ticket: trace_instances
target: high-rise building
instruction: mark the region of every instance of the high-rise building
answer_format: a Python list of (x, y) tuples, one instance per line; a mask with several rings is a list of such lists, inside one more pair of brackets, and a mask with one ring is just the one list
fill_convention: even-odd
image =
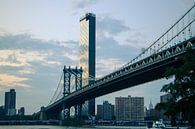
[(5, 99), (4, 103), (5, 101), (4, 107), (5, 105), (5, 111), (7, 115), (8, 110), (10, 107), (10, 92), (5, 92)]
[(131, 120), (144, 120), (144, 98), (142, 97), (131, 97)]
[(0, 106), (0, 116), (4, 116), (5, 114), (5, 110), (4, 106)]
[[(95, 24), (96, 20), (95, 15), (91, 13), (88, 13), (84, 15), (86, 16), (81, 17), (80, 22), (80, 41), (79, 45), (80, 49), (79, 54), (80, 52), (80, 65), (83, 69), (83, 84), (81, 85), (85, 86), (93, 82), (95, 78), (95, 34), (95, 27), (96, 29)], [(95, 98), (86, 102), (84, 105), (85, 108), (82, 109), (83, 111), (86, 110), (87, 114), (95, 116)]]
[(116, 97), (115, 100), (115, 114), (116, 120), (131, 120), (131, 110), (130, 112), (131, 106), (131, 97), (129, 96), (127, 97)]
[(97, 114), (98, 118), (105, 120), (112, 120), (114, 115), (114, 105), (113, 105), (107, 101), (105, 101), (104, 100), (103, 105), (97, 105)]
[(114, 115), (113, 111), (114, 112), (113, 110), (114, 108), (113, 109), (114, 105), (110, 104), (108, 101), (104, 101), (103, 104), (102, 109), (103, 107), (103, 115), (102, 113), (103, 120), (112, 120), (112, 119)]
[(103, 105), (97, 105), (97, 114), (96, 114), (98, 119), (102, 119), (103, 117), (102, 118), (103, 113), (102, 109), (103, 111)]
[(10, 89), (10, 91), (9, 92), (5, 92), (5, 107), (6, 115), (7, 115), (11, 116), (16, 114), (16, 94), (15, 89)]
[(127, 97), (116, 97), (115, 100), (115, 112), (116, 120), (144, 120), (144, 98), (142, 97), (133, 97), (129, 96)]

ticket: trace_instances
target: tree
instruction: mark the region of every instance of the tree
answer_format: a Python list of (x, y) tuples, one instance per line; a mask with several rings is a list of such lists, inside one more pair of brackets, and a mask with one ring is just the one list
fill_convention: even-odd
[(167, 79), (168, 79), (173, 76), (175, 77), (174, 81), (170, 83), (163, 86), (161, 90), (161, 92), (165, 92), (170, 94), (173, 96), (172, 97), (167, 103), (161, 104), (160, 103), (156, 105), (156, 108), (160, 110), (160, 109), (164, 108), (164, 110), (166, 110), (165, 114), (172, 117), (170, 118), (173, 120), (175, 119), (177, 114), (181, 113), (182, 115), (182, 119), (184, 120), (188, 120), (192, 127), (193, 126), (195, 125), (195, 52), (193, 49), (189, 49), (186, 53), (182, 58), (183, 64), (179, 67), (174, 67), (168, 68), (165, 75)]

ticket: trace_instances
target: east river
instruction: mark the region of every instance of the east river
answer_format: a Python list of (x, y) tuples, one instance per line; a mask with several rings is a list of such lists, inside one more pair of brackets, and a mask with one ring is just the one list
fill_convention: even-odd
[(37, 125), (33, 126), (23, 126), (17, 125), (19, 126), (15, 125), (12, 125), (14, 126), (0, 126), (0, 129), (93, 129), (91, 128), (96, 129), (146, 129), (146, 127), (136, 127), (120, 126), (103, 126), (87, 127), (73, 127), (57, 126), (35, 126)]

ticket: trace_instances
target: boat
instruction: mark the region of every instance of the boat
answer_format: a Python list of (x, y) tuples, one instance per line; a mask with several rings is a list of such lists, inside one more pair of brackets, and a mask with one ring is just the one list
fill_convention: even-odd
[(158, 128), (163, 129), (166, 127), (164, 123), (161, 121), (154, 121), (152, 127), (152, 128), (156, 129), (160, 129)]

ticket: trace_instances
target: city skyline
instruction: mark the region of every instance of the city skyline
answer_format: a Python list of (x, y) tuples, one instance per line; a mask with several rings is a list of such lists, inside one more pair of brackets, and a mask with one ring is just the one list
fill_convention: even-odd
[[(39, 110), (42, 105), (47, 105), (51, 97), (57, 86), (57, 83), (64, 65), (71, 65), (76, 66), (78, 63), (78, 54), (79, 20), (80, 16), (89, 11), (95, 13), (97, 17), (97, 33), (96, 37), (97, 43), (97, 65), (96, 69), (97, 73), (97, 77), (101, 77), (113, 71), (129, 61), (134, 57), (140, 53), (141, 49), (147, 47), (165, 31), (191, 7), (193, 1), (157, 1), (158, 2), (153, 1), (146, 3), (139, 1), (132, 1), (132, 3), (128, 1), (119, 3), (116, 1), (111, 3), (116, 6), (110, 7), (109, 2), (95, 1), (90, 2), (88, 1), (79, 1), (62, 3), (58, 1), (56, 3), (50, 2), (43, 6), (35, 6), (41, 3), (31, 1), (27, 2), (23, 1), (8, 1), (0, 1), (0, 15), (2, 19), (0, 26), (0, 96), (1, 100), (0, 105), (3, 105), (3, 93), (8, 89), (13, 88), (17, 89), (18, 93), (17, 107), (25, 106), (27, 113), (31, 114)], [(151, 98), (153, 103), (156, 103), (162, 93), (159, 92), (161, 86), (168, 81), (164, 80), (156, 81), (120, 91), (112, 94), (97, 98), (97, 104), (109, 97), (121, 96), (129, 94), (133, 96), (141, 96), (145, 97), (148, 104)], [(102, 10), (101, 8), (106, 6), (108, 9)], [(110, 98), (109, 101), (113, 103), (114, 99)], [(71, 5), (70, 8), (64, 8), (68, 5)], [(125, 8), (129, 6), (136, 6), (131, 8)], [(41, 1), (42, 5), (47, 1)], [(130, 12), (129, 17), (125, 16)], [(160, 14), (160, 19), (157, 18)], [(150, 95), (147, 94), (153, 91)], [(135, 7), (142, 7), (141, 9)], [(44, 11), (39, 14), (42, 10)]]

